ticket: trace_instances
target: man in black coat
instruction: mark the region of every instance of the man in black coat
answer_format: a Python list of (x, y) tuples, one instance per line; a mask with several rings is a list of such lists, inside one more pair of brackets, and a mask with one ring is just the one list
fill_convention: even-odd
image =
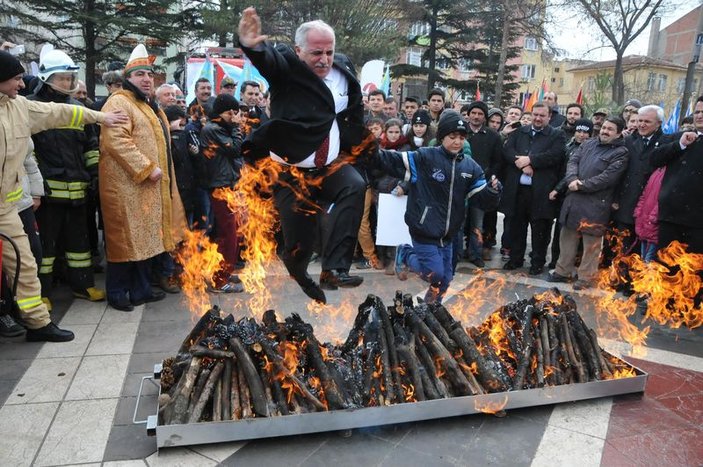
[[(496, 175), (502, 165), (502, 155), (503, 145), (500, 136), (493, 130), (486, 126), (488, 111), (487, 105), (481, 101), (475, 101), (461, 108), (462, 117), (466, 111), (466, 120), (469, 125), (467, 140), (470, 145), (472, 159), (477, 162), (489, 180), (492, 175)], [(485, 267), (484, 256), (490, 260), (490, 248), (491, 242), (495, 243), (496, 232), (497, 212), (493, 211), (486, 212), (475, 203), (469, 202), (467, 206), (464, 234), (467, 241), (467, 256), (470, 262), (479, 267)]]
[(651, 153), (651, 163), (657, 167), (666, 167), (666, 172), (663, 178), (659, 198), (659, 248), (664, 248), (675, 240), (687, 244), (689, 252), (703, 254), (703, 211), (700, 204), (703, 196), (703, 151), (703, 96), (697, 99), (694, 111), (695, 132), (684, 132), (677, 141), (661, 145)]
[[(243, 146), (244, 156), (249, 160), (269, 156), (281, 164), (278, 184), (274, 188), (274, 200), (279, 212), (285, 246), (281, 257), (289, 272), (308, 296), (325, 304), (326, 298), (322, 289), (334, 290), (340, 287), (356, 287), (362, 283), (363, 277), (348, 275), (361, 219), (366, 183), (356, 168), (338, 159), (340, 151), (348, 152), (362, 141), (363, 111), (361, 90), (352, 65), (346, 57), (335, 54), (335, 35), (331, 27), (322, 21), (312, 21), (299, 26), (295, 36), (295, 49), (283, 45), (271, 46), (261, 34), (261, 22), (254, 8), (246, 8), (239, 25), (239, 41), (245, 54), (270, 84), (271, 118), (248, 136)], [(312, 254), (317, 220), (320, 222), (320, 234), (322, 270), (319, 287), (307, 273), (307, 265)], [(303, 183), (291, 173), (292, 165), (303, 175)]]
[(538, 103), (532, 108), (533, 120), (531, 125), (525, 125), (511, 133), (504, 148), (504, 190), (500, 210), (512, 218), (510, 231), (511, 239), (510, 259), (504, 266), (504, 270), (512, 270), (522, 267), (526, 248), (527, 226), (531, 227), (532, 245), (530, 275), (537, 275), (543, 272), (550, 237), (552, 221), (556, 215), (556, 202), (549, 199), (549, 193), (559, 180), (559, 174), (563, 159), (566, 141), (562, 131), (549, 125), (549, 108), (544, 104)]
[(651, 163), (651, 156), (657, 146), (672, 142), (672, 136), (664, 134), (660, 128), (665, 114), (660, 106), (648, 105), (638, 109), (638, 126), (637, 133), (632, 134), (625, 138), (625, 144), (628, 150), (628, 166), (617, 191), (613, 204), (614, 211), (613, 218), (615, 226), (621, 234), (627, 230), (628, 234), (623, 236), (623, 250), (628, 251), (636, 240), (634, 229), (634, 210), (648, 180), (654, 169)]

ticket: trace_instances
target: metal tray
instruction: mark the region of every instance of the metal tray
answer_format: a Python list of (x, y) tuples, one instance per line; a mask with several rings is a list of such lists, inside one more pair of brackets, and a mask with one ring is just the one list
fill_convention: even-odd
[[(636, 376), (621, 379), (570, 384), (473, 396), (466, 396), (377, 407), (373, 407), (229, 421), (171, 425), (158, 425), (158, 415), (150, 415), (146, 421), (139, 422), (133, 419), (134, 423), (146, 423), (148, 436), (156, 436), (157, 448), (194, 445), (275, 437), (341, 430), (418, 421), (474, 414), (500, 409), (506, 410), (575, 401), (633, 393), (644, 392), (648, 373), (627, 363), (635, 371)], [(155, 366), (154, 376), (144, 377), (135, 408), (136, 416), (144, 380), (160, 378), (161, 364)]]

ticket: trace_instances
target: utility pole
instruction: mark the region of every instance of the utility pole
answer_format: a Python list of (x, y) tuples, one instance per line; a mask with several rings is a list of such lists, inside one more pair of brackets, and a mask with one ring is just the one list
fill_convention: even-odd
[(685, 117), (686, 112), (688, 108), (691, 97), (695, 70), (696, 66), (700, 59), (701, 49), (703, 45), (703, 8), (700, 9), (697, 31), (695, 42), (693, 46), (693, 51), (692, 58), (688, 65), (684, 91), (681, 106), (680, 118), (679, 125)]

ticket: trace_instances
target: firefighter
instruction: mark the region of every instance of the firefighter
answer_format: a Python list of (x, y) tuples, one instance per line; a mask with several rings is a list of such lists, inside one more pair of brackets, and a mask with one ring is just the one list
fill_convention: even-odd
[(97, 174), (99, 153), (97, 137), (94, 132), (86, 132), (79, 115), (85, 111), (80, 102), (72, 97), (78, 88), (77, 73), (79, 68), (67, 54), (58, 50), (52, 50), (42, 54), (38, 73), (39, 83), (33, 94), (27, 98), (34, 101), (63, 103), (81, 106), (75, 119), (65, 126), (40, 132), (34, 135), (35, 154), (46, 186), (45, 194), (37, 215), (43, 254), (39, 271), (42, 290), (42, 299), (51, 310), (50, 296), (57, 254), (64, 256), (67, 268), (66, 277), (75, 297), (92, 301), (105, 300), (105, 291), (95, 287), (90, 244), (88, 235), (87, 212), (88, 190), (97, 183)]
[(18, 59), (6, 52), (0, 50), (0, 232), (12, 238), (19, 249), (20, 271), (16, 270), (17, 255), (9, 245), (2, 249), (3, 272), (12, 278), (19, 274), (16, 298), (21, 317), (28, 330), (26, 336), (27, 341), (71, 341), (75, 335), (70, 331), (58, 328), (51, 320), (46, 306), (42, 300), (36, 264), (30, 248), (28, 239), (14, 203), (22, 194), (20, 183), (23, 162), (28, 151), (29, 135), (55, 127), (62, 127), (74, 123), (100, 123), (111, 125), (126, 122), (127, 116), (121, 112), (102, 113), (74, 106), (51, 103), (32, 102), (17, 94), (25, 86), (22, 77), (25, 71)]

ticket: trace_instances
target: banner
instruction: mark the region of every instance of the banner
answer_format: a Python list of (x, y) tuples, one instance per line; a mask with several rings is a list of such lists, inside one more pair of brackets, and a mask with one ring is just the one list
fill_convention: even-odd
[(360, 80), (361, 89), (364, 94), (367, 94), (376, 89), (382, 89), (383, 85), (383, 81), (385, 64), (383, 60), (373, 60), (364, 64), (361, 71)]

